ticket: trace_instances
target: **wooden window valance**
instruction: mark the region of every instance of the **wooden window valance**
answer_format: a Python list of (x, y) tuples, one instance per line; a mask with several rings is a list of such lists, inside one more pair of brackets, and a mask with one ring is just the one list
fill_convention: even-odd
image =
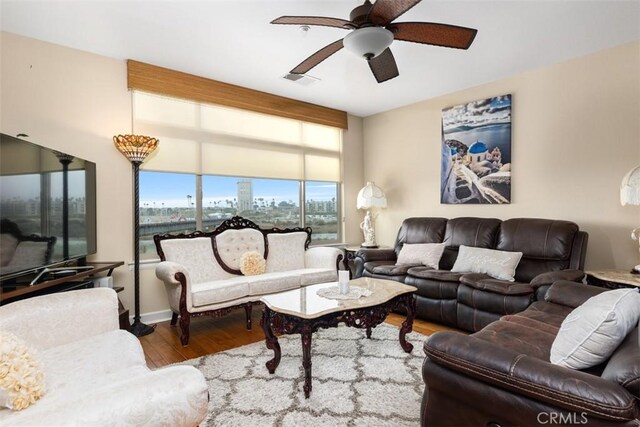
[(143, 91), (200, 102), (215, 104), (315, 123), (344, 129), (348, 129), (346, 112), (246, 88), (148, 64), (132, 60), (127, 60), (128, 88)]

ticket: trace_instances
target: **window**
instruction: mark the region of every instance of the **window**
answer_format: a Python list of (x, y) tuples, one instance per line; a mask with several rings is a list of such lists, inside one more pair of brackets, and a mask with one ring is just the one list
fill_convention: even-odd
[(251, 220), (264, 228), (278, 227), (283, 228), (300, 226), (300, 185), (299, 181), (252, 178), (228, 177), (220, 176), (202, 176), (203, 202), (203, 227), (207, 223), (211, 223), (215, 227), (225, 219), (237, 214)]
[(195, 206), (196, 176), (189, 174), (148, 172), (140, 171), (140, 255), (145, 258), (156, 258), (157, 254), (153, 240), (153, 235), (168, 233), (188, 233), (196, 230), (196, 211)]
[[(338, 243), (341, 239), (340, 202), (342, 129), (237, 109), (177, 99), (133, 91), (133, 116), (135, 133), (152, 135), (160, 140), (159, 148), (142, 164), (140, 201), (141, 253), (156, 252), (151, 239), (154, 234), (196, 230), (211, 230), (225, 219), (239, 214), (264, 227), (282, 228), (300, 226), (313, 228), (312, 243)], [(168, 216), (169, 212), (182, 218), (180, 225)], [(176, 177), (190, 177), (188, 182)]]
[(340, 224), (338, 220), (338, 184), (330, 182), (305, 182), (305, 225), (312, 227), (313, 233), (313, 241), (316, 243), (327, 243), (339, 241), (340, 233)]

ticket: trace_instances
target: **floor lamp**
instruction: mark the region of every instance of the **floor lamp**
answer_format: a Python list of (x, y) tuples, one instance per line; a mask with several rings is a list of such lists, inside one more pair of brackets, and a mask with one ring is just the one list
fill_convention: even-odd
[(140, 286), (139, 269), (140, 265), (139, 244), (139, 168), (149, 154), (155, 150), (158, 144), (158, 139), (146, 136), (138, 135), (118, 135), (113, 138), (115, 144), (117, 148), (132, 164), (134, 180), (134, 292), (135, 306), (134, 321), (129, 332), (138, 337), (147, 335), (153, 332), (154, 328), (141, 322), (140, 305)]
[[(620, 190), (620, 200), (622, 205), (636, 205), (640, 206), (640, 166), (637, 166), (628, 172), (622, 180)], [(640, 226), (632, 231), (631, 235), (632, 239), (637, 240), (640, 246)], [(631, 273), (640, 275), (640, 264), (639, 264), (632, 268)]]

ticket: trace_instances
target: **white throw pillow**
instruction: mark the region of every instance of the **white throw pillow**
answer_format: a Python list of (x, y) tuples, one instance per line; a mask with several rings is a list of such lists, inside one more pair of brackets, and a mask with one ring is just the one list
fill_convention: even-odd
[(472, 247), (461, 245), (459, 251), (457, 258), (451, 270), (453, 272), (470, 273), (484, 273), (496, 279), (514, 281), (515, 272), (516, 268), (522, 257), (522, 252), (511, 252)]
[(607, 360), (621, 343), (631, 330), (635, 328), (640, 318), (640, 295), (637, 289), (619, 289), (605, 292), (590, 298), (583, 304), (572, 311), (564, 320), (551, 348), (550, 359), (551, 363), (573, 369), (584, 369), (594, 366)]
[(268, 245), (268, 253), (266, 261), (266, 272), (276, 272), (296, 270), (305, 268), (305, 243), (308, 237), (307, 233), (303, 231), (301, 232), (288, 232), (282, 233), (274, 232), (268, 233), (267, 237)]
[(445, 248), (445, 243), (425, 243), (423, 244), (404, 244), (399, 253), (396, 265), (403, 264), (422, 264), (434, 269), (438, 269), (440, 260)]

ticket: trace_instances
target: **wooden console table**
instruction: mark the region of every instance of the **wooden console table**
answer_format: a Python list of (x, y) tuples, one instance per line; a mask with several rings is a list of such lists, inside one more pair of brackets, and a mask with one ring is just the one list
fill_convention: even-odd
[[(112, 275), (114, 269), (125, 264), (122, 260), (115, 262), (87, 262), (86, 265), (94, 268), (86, 270), (80, 270), (72, 274), (61, 277), (43, 276), (43, 281), (30, 286), (29, 282), (33, 276), (24, 277), (25, 283), (19, 282), (0, 288), (0, 305), (2, 305), (24, 299), (47, 294), (85, 288), (93, 287), (92, 280), (96, 278)], [(119, 319), (121, 329), (129, 329), (129, 312), (118, 299), (119, 303)], [(122, 291), (125, 288), (119, 287), (113, 287), (116, 292)], [(68, 266), (71, 271), (73, 266)]]
[(609, 270), (600, 270), (586, 271), (587, 279), (587, 284), (605, 287), (611, 289), (640, 287), (640, 275), (636, 274), (633, 274), (626, 270), (617, 270), (611, 269)]

